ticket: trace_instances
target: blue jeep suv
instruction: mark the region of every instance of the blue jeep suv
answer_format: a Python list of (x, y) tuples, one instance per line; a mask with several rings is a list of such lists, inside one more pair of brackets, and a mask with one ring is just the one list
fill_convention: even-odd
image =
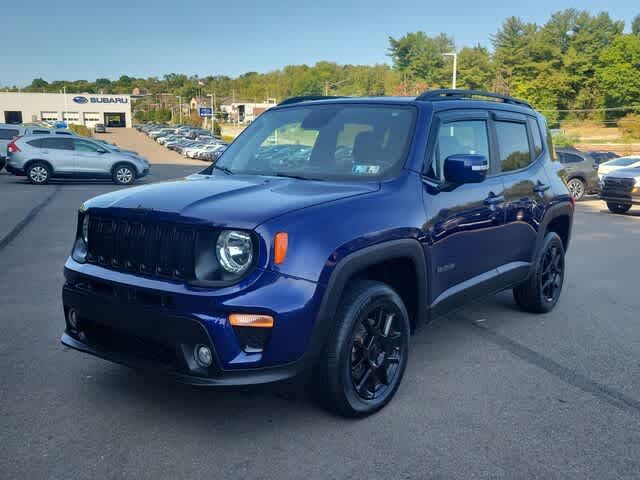
[(561, 164), (555, 160), (544, 118), (523, 101), (487, 92), (437, 89), (413, 98), (295, 97), (265, 112), (235, 140), (213, 166), (184, 179), (117, 191), (88, 200), (80, 208), (74, 245), (64, 270), (63, 300), (66, 328), (61, 340), (66, 346), (119, 363), (161, 372), (193, 385), (222, 386), (276, 382), (304, 375), (326, 405), (345, 416), (362, 416), (382, 408), (396, 393), (408, 361), (410, 333), (430, 319), (474, 299), (511, 288), (516, 302), (524, 311), (544, 313), (556, 306), (562, 287), (575, 205), (564, 183)]

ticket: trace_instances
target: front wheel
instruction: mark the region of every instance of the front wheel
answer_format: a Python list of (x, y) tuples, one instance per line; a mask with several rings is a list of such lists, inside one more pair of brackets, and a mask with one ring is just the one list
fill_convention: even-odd
[(627, 212), (631, 207), (631, 205), (608, 202), (607, 201), (607, 206), (610, 212), (617, 214), (623, 214)]
[(514, 299), (522, 310), (534, 313), (546, 313), (552, 310), (558, 301), (563, 286), (565, 270), (565, 255), (564, 246), (559, 236), (554, 232), (548, 232), (545, 237), (539, 253), (534, 265), (534, 270), (527, 280), (513, 289)]
[(393, 397), (399, 386), (406, 367), (409, 350), (410, 323), (407, 311), (399, 295), (386, 284), (370, 281), (362, 281), (356, 283), (347, 293), (341, 302), (336, 315), (336, 324), (320, 361), (320, 389), (318, 393), (325, 401), (326, 406), (335, 412), (348, 417), (357, 417), (369, 415), (385, 406)]
[(115, 167), (113, 173), (113, 180), (115, 184), (122, 185), (129, 185), (133, 183), (136, 177), (135, 170), (129, 165), (124, 164), (120, 164)]

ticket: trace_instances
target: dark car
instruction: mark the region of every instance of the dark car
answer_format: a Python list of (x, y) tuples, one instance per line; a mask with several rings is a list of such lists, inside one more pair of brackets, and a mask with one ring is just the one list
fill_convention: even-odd
[(574, 199), (581, 200), (587, 194), (599, 193), (599, 179), (597, 173), (598, 163), (592, 154), (572, 148), (557, 148), (556, 153), (558, 159), (565, 169), (567, 181), (567, 186)]
[(398, 389), (408, 360), (410, 334), (429, 320), (474, 299), (510, 288), (520, 309), (544, 314), (555, 307), (563, 286), (565, 258), (571, 235), (574, 203), (562, 178), (562, 166), (554, 159), (544, 118), (523, 101), (479, 91), (435, 90), (413, 98), (292, 98), (263, 113), (231, 144), (214, 165), (185, 179), (118, 191), (88, 200), (80, 208), (74, 245), (64, 269), (66, 281), (62, 295), (66, 324), (62, 341), (65, 345), (115, 362), (165, 373), (185, 383), (206, 386), (226, 386), (279, 382), (303, 375), (325, 404), (345, 416), (363, 416), (384, 407)]
[(621, 157), (617, 153), (609, 151), (589, 151), (588, 153), (593, 157), (597, 165), (599, 165), (606, 162)]

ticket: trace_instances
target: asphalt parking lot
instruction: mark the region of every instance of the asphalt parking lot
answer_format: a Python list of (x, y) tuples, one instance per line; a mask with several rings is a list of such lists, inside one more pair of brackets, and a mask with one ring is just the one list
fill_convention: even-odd
[[(57, 182), (40, 188), (2, 172), (0, 176), (0, 389), (0, 478), (58, 479), (111, 478), (425, 478), (640, 478), (640, 254), (640, 208), (622, 216), (610, 215), (598, 200), (579, 203), (567, 261), (568, 275), (558, 307), (546, 316), (519, 313), (508, 291), (434, 321), (413, 338), (409, 366), (400, 390), (390, 405), (372, 417), (356, 421), (337, 418), (316, 407), (301, 390), (246, 389), (241, 391), (200, 390), (149, 376), (64, 348), (59, 342), (63, 327), (61, 299), (62, 270), (74, 233), (77, 208), (86, 198), (118, 188), (107, 182)], [(181, 176), (202, 169), (203, 163), (164, 163), (155, 165), (145, 183)]]

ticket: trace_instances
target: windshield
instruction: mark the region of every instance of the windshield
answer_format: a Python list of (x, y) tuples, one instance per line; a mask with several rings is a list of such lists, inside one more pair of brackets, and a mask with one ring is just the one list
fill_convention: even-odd
[(366, 180), (388, 178), (397, 174), (403, 166), (411, 137), (416, 109), (409, 106), (375, 106), (367, 105), (331, 104), (293, 107), (268, 111), (264, 113), (239, 137), (231, 144), (217, 162), (218, 166), (230, 173), (236, 173), (316, 179)]
[(640, 157), (623, 157), (613, 160), (612, 160), (606, 163), (606, 166), (629, 166), (634, 164), (640, 162)]

